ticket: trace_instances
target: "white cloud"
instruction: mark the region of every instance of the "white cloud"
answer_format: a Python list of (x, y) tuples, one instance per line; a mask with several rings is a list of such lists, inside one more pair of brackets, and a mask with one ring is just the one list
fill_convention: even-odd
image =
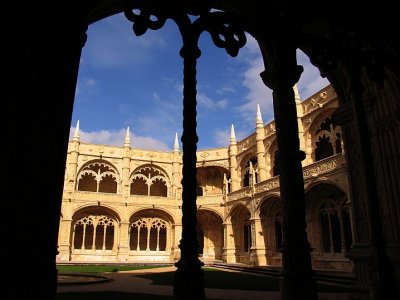
[[(236, 110), (240, 112), (244, 120), (252, 123), (255, 122), (256, 110), (256, 105), (260, 103), (264, 124), (270, 121), (274, 118), (273, 113), (273, 103), (272, 90), (265, 86), (261, 79), (260, 74), (264, 69), (264, 65), (259, 48), (258, 44), (252, 36), (247, 35), (247, 43), (239, 57), (240, 61), (245, 64), (245, 69), (243, 73), (243, 77), (242, 84), (248, 91), (244, 98), (245, 103), (237, 107)], [(297, 54), (298, 64), (303, 65), (304, 70), (298, 84), (299, 93), (302, 99), (306, 99), (328, 85), (329, 81), (326, 79), (321, 77), (318, 69), (311, 64), (309, 59), (302, 51), (298, 50)]]
[(252, 125), (255, 121), (257, 104), (259, 104), (262, 112), (264, 122), (267, 122), (273, 118), (272, 91), (264, 85), (261, 79), (260, 74), (264, 69), (262, 59), (260, 57), (256, 59), (251, 61), (247, 67), (246, 71), (244, 73), (244, 78), (242, 82), (243, 86), (249, 90), (245, 96), (246, 103), (238, 107), (238, 111), (242, 113), (243, 118), (250, 122)]
[[(230, 127), (226, 129), (216, 129), (212, 134), (214, 142), (217, 148), (218, 147), (225, 147), (229, 146), (230, 140), (230, 132), (231, 128)], [(239, 141), (246, 137), (248, 134), (248, 132), (238, 130), (237, 131), (235, 127), (235, 134), (237, 141)]]
[(77, 83), (75, 95), (78, 96), (80, 100), (85, 99), (87, 99), (98, 94), (99, 88), (98, 82), (93, 78), (88, 77), (84, 77), (79, 79)]
[(297, 55), (298, 64), (303, 66), (304, 70), (299, 81), (298, 85), (299, 93), (302, 99), (306, 99), (319, 91), (323, 88), (330, 84), (326, 78), (322, 78), (318, 69), (311, 64), (310, 60), (302, 51), (298, 50)]
[(221, 110), (226, 108), (228, 104), (228, 100), (226, 98), (224, 99), (215, 101), (213, 100), (203, 93), (198, 93), (197, 96), (197, 100), (199, 105), (211, 110)]
[[(126, 127), (118, 130), (103, 130), (88, 132), (81, 130), (79, 132), (81, 142), (88, 143), (108, 145), (117, 146), (122, 147), (124, 142), (126, 133)], [(163, 142), (147, 136), (143, 136), (137, 135), (131, 132), (131, 145), (133, 148), (148, 149), (169, 151), (172, 148)], [(75, 127), (71, 127), (70, 132), (70, 140), (72, 140), (75, 131)]]
[(132, 64), (143, 64), (151, 60), (153, 56), (160, 49), (165, 48), (167, 44), (163, 33), (156, 31), (150, 30), (145, 34), (138, 37), (134, 35), (131, 22), (127, 20), (123, 14), (118, 14), (89, 26), (87, 46), (83, 49), (87, 54), (85, 62), (96, 68), (111, 68), (132, 67)]
[(236, 89), (235, 89), (231, 87), (223, 87), (219, 89), (215, 92), (219, 94), (232, 93), (236, 93)]

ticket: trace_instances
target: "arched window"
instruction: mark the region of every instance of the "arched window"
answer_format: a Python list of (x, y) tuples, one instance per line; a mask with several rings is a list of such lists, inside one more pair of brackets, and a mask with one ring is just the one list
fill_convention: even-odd
[(86, 250), (84, 249), (99, 250), (111, 250), (114, 248), (115, 226), (116, 221), (108, 216), (100, 215), (88, 215), (79, 219), (74, 223), (73, 228), (73, 249)]
[(146, 218), (142, 217), (144, 218), (139, 218), (133, 221), (130, 226), (130, 250), (135, 251), (142, 251), (151, 252), (166, 251), (167, 241), (167, 222), (160, 218)]
[(335, 128), (330, 117), (327, 117), (320, 125), (320, 126), (316, 132), (314, 139), (315, 155), (315, 162), (320, 160), (342, 152), (341, 128), (337, 126)]
[(258, 182), (257, 157), (255, 156), (250, 159), (249, 159), (244, 167), (243, 174), (243, 187), (251, 186), (250, 185), (251, 183), (254, 184)]
[(282, 228), (282, 222), (281, 213), (277, 213), (275, 217), (274, 223), (275, 225), (275, 239), (276, 251), (278, 252), (282, 252), (283, 237)]
[(197, 196), (203, 196), (203, 189), (198, 181), (196, 183), (196, 192)]
[(252, 243), (251, 224), (247, 222), (244, 225), (243, 230), (243, 234), (244, 240), (243, 238), (244, 244), (244, 252), (250, 252), (250, 248), (252, 244)]
[(106, 193), (117, 193), (118, 183), (118, 178), (116, 170), (110, 165), (107, 162), (97, 161), (88, 164), (82, 168), (78, 175), (77, 180), (77, 189), (81, 191), (101, 192)]
[(224, 174), (227, 170), (221, 167), (217, 166), (206, 166), (202, 167), (198, 167), (196, 171), (197, 191), (197, 196), (220, 195), (223, 193), (224, 187)]
[(349, 209), (349, 204), (342, 204), (338, 201), (334, 201), (327, 199), (321, 206), (319, 212), (320, 226), (323, 252), (332, 254), (337, 253), (344, 253), (348, 250), (352, 243), (352, 239)]
[(143, 166), (135, 171), (131, 177), (130, 190), (130, 195), (139, 195), (156, 196), (167, 197), (168, 195), (169, 180), (165, 172), (162, 170), (154, 166)]

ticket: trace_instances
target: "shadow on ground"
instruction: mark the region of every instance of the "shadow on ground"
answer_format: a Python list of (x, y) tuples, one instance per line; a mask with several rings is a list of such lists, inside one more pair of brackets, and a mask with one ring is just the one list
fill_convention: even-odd
[[(212, 269), (205, 270), (205, 288), (222, 289), (248, 290), (259, 291), (279, 291), (279, 278), (251, 275), (243, 273), (229, 272)], [(165, 285), (172, 286), (173, 284), (174, 272), (166, 272), (162, 273), (147, 274), (137, 275), (132, 275), (151, 280), (153, 285)], [(350, 288), (348, 287), (322, 283), (318, 283), (318, 292), (339, 293), (344, 293), (349, 292)]]

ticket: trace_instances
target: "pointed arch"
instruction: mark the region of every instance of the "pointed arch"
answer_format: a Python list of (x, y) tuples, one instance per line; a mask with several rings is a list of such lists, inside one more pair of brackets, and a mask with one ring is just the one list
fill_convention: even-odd
[(130, 195), (140, 195), (155, 196), (168, 197), (170, 192), (171, 182), (169, 177), (167, 173), (164, 169), (159, 166), (152, 164), (146, 164), (140, 166), (133, 171), (130, 177)]
[(119, 188), (120, 177), (118, 172), (114, 165), (110, 162), (102, 159), (98, 160), (93, 160), (86, 163), (82, 166), (78, 172), (77, 178), (76, 189), (82, 191), (98, 192), (109, 193), (117, 193)]

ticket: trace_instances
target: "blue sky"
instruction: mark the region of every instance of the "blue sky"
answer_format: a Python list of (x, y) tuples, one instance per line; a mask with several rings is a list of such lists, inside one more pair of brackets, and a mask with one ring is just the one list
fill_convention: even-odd
[[(105, 144), (122, 146), (127, 126), (130, 127), (132, 147), (144, 149), (172, 150), (175, 132), (182, 136), (182, 94), (183, 62), (179, 54), (181, 40), (176, 24), (168, 20), (163, 28), (156, 31), (150, 30), (140, 37), (133, 35), (132, 24), (121, 13), (89, 25), (87, 42), (82, 52), (71, 127), (71, 135), (78, 119), (80, 122), (80, 134), (82, 142)], [(241, 139), (254, 132), (256, 115), (256, 105), (260, 104), (263, 120), (265, 124), (273, 119), (272, 91), (263, 84), (259, 75), (263, 70), (261, 55), (254, 39), (250, 35), (246, 45), (234, 59), (223, 50), (214, 46), (208, 33), (204, 32), (201, 37), (199, 43), (202, 54), (198, 61), (198, 84), (197, 129), (199, 138), (198, 149), (205, 149), (217, 147), (226, 147), (229, 143), (230, 126), (234, 123), (237, 140)], [(319, 71), (310, 64), (309, 60), (302, 52), (298, 50), (298, 61), (305, 69), (299, 82), (298, 87), (301, 98), (306, 99), (330, 83), (320, 76)]]

